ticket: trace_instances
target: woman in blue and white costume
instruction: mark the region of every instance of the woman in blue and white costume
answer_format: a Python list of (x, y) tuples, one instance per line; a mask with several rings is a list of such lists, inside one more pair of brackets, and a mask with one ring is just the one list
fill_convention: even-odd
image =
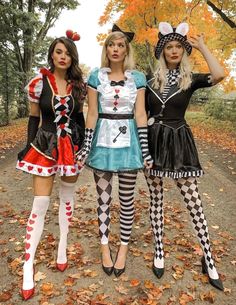
[[(98, 196), (98, 213), (99, 231), (101, 239), (102, 265), (104, 271), (110, 276), (113, 271), (118, 278), (125, 270), (125, 264), (134, 216), (134, 190), (138, 170), (142, 170), (144, 166), (148, 167), (152, 167), (152, 161), (148, 151), (147, 136), (147, 119), (145, 111), (145, 104), (144, 100), (146, 83), (145, 76), (140, 72), (133, 70), (133, 61), (132, 50), (129, 42), (133, 39), (134, 33), (123, 32), (114, 24), (111, 35), (109, 34), (104, 44), (102, 53), (101, 68), (93, 70), (88, 79), (88, 114), (86, 122), (85, 138), (84, 145), (78, 155), (78, 159), (79, 163), (84, 163), (86, 159), (86, 165), (94, 170), (94, 175)], [(120, 216), (120, 233), (121, 243), (114, 266), (112, 260), (109, 246), (110, 210), (113, 174), (118, 174), (119, 184)]]

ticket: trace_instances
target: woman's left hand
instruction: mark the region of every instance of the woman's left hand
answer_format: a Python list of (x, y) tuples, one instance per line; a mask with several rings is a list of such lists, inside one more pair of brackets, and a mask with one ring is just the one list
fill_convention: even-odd
[(202, 50), (202, 47), (203, 49), (205, 45), (204, 40), (204, 34), (202, 34), (195, 36), (191, 36), (188, 38), (188, 42), (190, 43), (192, 47), (200, 51)]
[(144, 160), (144, 165), (146, 169), (149, 169), (153, 167), (153, 160), (151, 159), (152, 160), (147, 161), (149, 160)]

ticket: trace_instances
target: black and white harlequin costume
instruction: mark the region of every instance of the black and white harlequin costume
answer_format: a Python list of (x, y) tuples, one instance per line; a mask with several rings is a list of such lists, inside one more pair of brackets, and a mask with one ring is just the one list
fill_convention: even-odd
[[(192, 223), (202, 248), (209, 275), (212, 279), (219, 277), (215, 268), (210, 246), (207, 223), (203, 211), (201, 199), (198, 190), (196, 177), (203, 176), (203, 171), (199, 162), (197, 150), (194, 141), (192, 133), (189, 126), (186, 122), (184, 116), (191, 97), (196, 89), (212, 86), (210, 74), (192, 74), (192, 81), (190, 87), (184, 91), (178, 87), (180, 72), (178, 68), (166, 72), (167, 83), (162, 94), (154, 85), (154, 78), (150, 78), (147, 82), (146, 99), (146, 107), (148, 114), (148, 132), (149, 150), (154, 162), (153, 168), (145, 171), (146, 180), (149, 188), (151, 201), (150, 206), (150, 213), (151, 223), (154, 234), (156, 245), (155, 249), (154, 266), (159, 269), (159, 277), (161, 277), (164, 271), (164, 253), (162, 240), (164, 224), (163, 203), (163, 177), (170, 177), (174, 179), (179, 190), (190, 213)], [(172, 27), (167, 23), (161, 23), (159, 28), (162, 33), (155, 52), (157, 58), (159, 58), (165, 44), (167, 41), (177, 40), (181, 42), (189, 54), (191, 53), (190, 46), (186, 39), (187, 28), (182, 24), (173, 32)]]

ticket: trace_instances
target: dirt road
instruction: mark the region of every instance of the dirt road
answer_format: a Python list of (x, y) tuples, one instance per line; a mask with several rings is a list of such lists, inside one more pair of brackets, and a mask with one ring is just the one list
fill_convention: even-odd
[[(84, 304), (98, 305), (109, 304), (115, 305), (170, 304), (204, 304), (213, 303), (217, 305), (233, 305), (236, 301), (235, 285), (236, 281), (236, 245), (235, 241), (236, 223), (236, 156), (224, 151), (208, 146), (203, 143), (198, 143), (201, 161), (206, 173), (200, 180), (199, 188), (202, 195), (205, 212), (208, 222), (213, 251), (217, 261), (217, 266), (225, 287), (225, 292), (218, 291), (208, 284), (207, 277), (202, 275), (200, 265), (201, 252), (189, 221), (188, 215), (177, 189), (171, 180), (165, 179), (165, 263), (166, 269), (163, 277), (160, 281), (154, 276), (151, 270), (153, 249), (153, 242), (148, 213), (148, 205), (149, 199), (145, 181), (141, 172), (138, 177), (136, 191), (136, 213), (125, 274), (117, 280), (113, 275), (108, 278), (101, 269), (100, 260), (99, 242), (96, 213), (96, 196), (92, 173), (85, 169), (79, 179), (77, 186), (75, 211), (69, 237), (68, 257), (70, 266), (63, 274), (55, 270), (55, 263), (59, 229), (58, 222), (58, 177), (56, 180), (50, 207), (46, 219), (46, 224), (41, 243), (37, 251), (36, 262), (36, 295), (26, 304), (61, 305)], [(21, 271), (24, 249), (24, 241), (25, 227), (31, 207), (32, 199), (31, 176), (15, 171), (15, 153), (10, 154), (0, 159), (0, 276), (0, 304), (15, 305), (24, 303), (19, 295), (22, 275)], [(113, 255), (115, 257), (119, 242), (117, 183), (115, 178), (113, 197), (112, 211), (111, 244)]]

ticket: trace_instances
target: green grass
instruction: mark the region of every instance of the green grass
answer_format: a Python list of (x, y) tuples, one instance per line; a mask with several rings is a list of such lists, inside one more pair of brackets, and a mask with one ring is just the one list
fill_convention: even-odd
[(236, 137), (236, 122), (226, 121), (215, 119), (213, 117), (207, 116), (204, 112), (199, 109), (195, 109), (191, 108), (190, 109), (186, 114), (186, 119), (189, 124), (189, 125), (194, 127), (198, 125), (200, 125), (198, 127), (206, 128), (210, 130), (223, 131), (228, 133), (232, 135), (230, 136)]

